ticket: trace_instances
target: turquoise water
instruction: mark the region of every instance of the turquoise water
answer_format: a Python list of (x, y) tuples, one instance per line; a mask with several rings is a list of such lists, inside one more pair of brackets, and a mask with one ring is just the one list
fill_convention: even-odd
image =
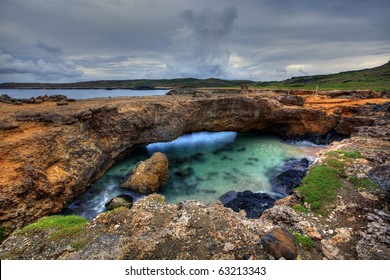
[(250, 190), (254, 192), (263, 192), (272, 193), (270, 177), (275, 175), (278, 168), (282, 166), (287, 159), (294, 158), (314, 158), (319, 147), (311, 144), (302, 142), (296, 143), (288, 143), (275, 136), (251, 133), (220, 132), (216, 133), (206, 132), (199, 132), (181, 136), (172, 142), (151, 144), (144, 148), (134, 151), (131, 156), (115, 165), (89, 189), (72, 203), (65, 212), (82, 215), (87, 218), (94, 218), (98, 213), (106, 211), (104, 205), (112, 198), (121, 194), (129, 194), (136, 200), (142, 196), (137, 193), (121, 189), (119, 184), (139, 161), (147, 159), (155, 152), (160, 151), (167, 155), (169, 162), (169, 174), (170, 178), (166, 186), (161, 189), (161, 194), (165, 195), (168, 202), (174, 203), (185, 200), (193, 199), (205, 202), (216, 201), (223, 194), (231, 190), (239, 191)]

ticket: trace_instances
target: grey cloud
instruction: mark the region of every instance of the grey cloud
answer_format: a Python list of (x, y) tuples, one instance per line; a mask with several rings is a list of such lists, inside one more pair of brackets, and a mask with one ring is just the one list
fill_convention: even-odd
[(171, 38), (172, 44), (170, 48), (173, 54), (172, 60), (167, 65), (167, 72), (182, 77), (222, 77), (228, 75), (230, 53), (223, 44), (223, 40), (232, 30), (234, 21), (238, 18), (237, 8), (232, 6), (223, 9), (217, 10), (210, 8), (206, 8), (197, 12), (192, 10), (186, 10), (180, 15), (184, 18), (186, 26), (177, 30), (176, 34)]
[(62, 52), (61, 48), (53, 46), (51, 46), (39, 40), (36, 40), (35, 46), (41, 49), (42, 49), (47, 52), (54, 55), (60, 55)]
[[(317, 1), (307, 0), (285, 1), (261, 0), (244, 0), (239, 2), (232, 0), (87, 0), (81, 1), (75, 0), (0, 0), (0, 48), (2, 56), (0, 82), (12, 81), (13, 75), (26, 76), (44, 82), (47, 77), (61, 79), (60, 67), (64, 67), (62, 77), (75, 80), (84, 78), (93, 79), (138, 77), (165, 78), (191, 76), (203, 78), (212, 76), (224, 78), (250, 78), (255, 80), (284, 79), (294, 75), (301, 75), (299, 69), (309, 74), (325, 73), (329, 71), (339, 71), (377, 65), (387, 62), (390, 56), (390, 16), (390, 2), (386, 0), (339, 0)], [(4, 63), (7, 55), (11, 56), (10, 62)]]
[(43, 59), (39, 59), (38, 61), (26, 60), (19, 59), (14, 57), (10, 54), (0, 53), (0, 74), (30, 74), (37, 77), (50, 78), (50, 79), (59, 77), (72, 78), (80, 77), (83, 73), (75, 68), (75, 65), (69, 61), (60, 61), (62, 62), (57, 64), (48, 62)]
[(185, 20), (188, 26), (194, 33), (196, 35), (203, 39), (206, 39), (214, 41), (219, 39), (225, 36), (232, 31), (233, 23), (238, 16), (237, 7), (231, 6), (220, 11), (214, 10), (209, 7), (202, 10), (197, 13), (192, 10), (188, 10), (184, 11), (181, 15)]

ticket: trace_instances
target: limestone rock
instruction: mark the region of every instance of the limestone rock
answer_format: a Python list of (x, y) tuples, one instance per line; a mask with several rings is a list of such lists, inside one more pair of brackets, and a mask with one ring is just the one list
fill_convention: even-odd
[(121, 187), (130, 189), (143, 194), (149, 194), (158, 191), (159, 188), (165, 184), (166, 184), (169, 178), (168, 171), (168, 160), (165, 154), (159, 152), (152, 154), (152, 157), (145, 161), (139, 163), (134, 169), (132, 173), (128, 179), (121, 185)]
[(325, 239), (321, 240), (321, 250), (327, 259), (332, 260), (341, 260), (348, 259), (348, 257), (344, 255), (342, 250), (340, 248), (343, 244), (348, 242), (351, 240), (352, 236), (351, 230), (350, 230), (346, 228), (337, 228), (336, 230), (335, 228), (336, 235), (328, 239)]
[(122, 207), (131, 208), (133, 204), (133, 199), (131, 196), (125, 195), (121, 195), (114, 198), (107, 203), (106, 202), (105, 206), (107, 209), (108, 210), (112, 210), (116, 208)]
[(381, 260), (386, 259), (390, 259), (390, 213), (380, 210), (376, 210), (375, 213), (371, 213), (367, 215), (368, 224), (366, 230), (360, 232), (361, 238), (358, 242), (356, 246), (357, 253), (359, 259), (376, 259)]
[(317, 228), (316, 228), (307, 221), (301, 221), (297, 224), (297, 228), (311, 238), (320, 240), (322, 237), (320, 233)]
[(294, 236), (285, 229), (283, 228), (276, 228), (267, 235), (262, 237), (261, 241), (264, 247), (275, 259), (279, 259), (283, 257), (283, 258), (291, 260), (296, 258), (298, 253), (298, 249), (297, 242)]

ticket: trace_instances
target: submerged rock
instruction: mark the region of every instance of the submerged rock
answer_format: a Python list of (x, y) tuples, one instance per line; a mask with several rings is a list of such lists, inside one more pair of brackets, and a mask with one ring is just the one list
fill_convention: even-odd
[[(232, 191), (223, 195), (220, 199), (224, 205), (226, 207), (230, 208), (236, 212), (240, 212), (240, 210), (245, 210), (247, 218), (259, 218), (262, 213), (267, 209), (274, 205), (275, 199), (271, 198), (272, 197), (265, 193), (254, 193), (250, 191), (239, 192), (235, 194), (236, 193)], [(228, 201), (225, 204), (224, 201)]]
[(152, 157), (147, 160), (141, 162), (137, 164), (129, 178), (122, 183), (121, 187), (130, 189), (143, 194), (149, 194), (157, 191), (162, 186), (166, 184), (169, 178), (168, 171), (168, 160), (165, 154), (159, 152), (152, 154)]
[(108, 210), (112, 210), (116, 208), (122, 207), (131, 208), (133, 205), (133, 199), (131, 196), (125, 195), (121, 195), (114, 198), (107, 203), (106, 202), (105, 206), (107, 209)]

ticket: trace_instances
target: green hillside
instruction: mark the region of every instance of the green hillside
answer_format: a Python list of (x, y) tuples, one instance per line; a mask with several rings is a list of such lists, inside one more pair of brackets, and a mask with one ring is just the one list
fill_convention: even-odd
[(335, 74), (323, 75), (305, 76), (295, 77), (279, 82), (261, 82), (254, 84), (258, 87), (277, 88), (315, 89), (318, 85), (318, 89), (362, 89), (385, 90), (390, 90), (390, 60), (389, 62), (381, 66), (373, 68), (354, 71), (343, 72)]

